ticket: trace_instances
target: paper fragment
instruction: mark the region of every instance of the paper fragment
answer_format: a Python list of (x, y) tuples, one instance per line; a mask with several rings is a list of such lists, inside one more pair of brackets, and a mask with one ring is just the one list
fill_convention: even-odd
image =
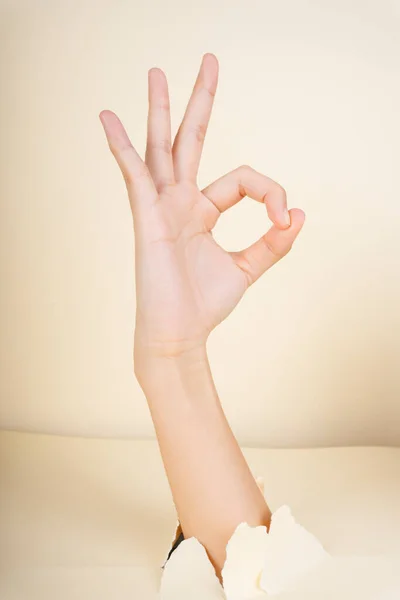
[(265, 593), (260, 587), (260, 581), (265, 559), (264, 559), (268, 544), (268, 535), (265, 527), (260, 526), (252, 528), (245, 523), (241, 523), (237, 528), (227, 545), (227, 555), (225, 564), (222, 573), (224, 588), (227, 600), (253, 600), (261, 597), (265, 597)]
[(295, 521), (288, 506), (282, 506), (272, 516), (268, 539), (264, 552), (264, 562), (260, 584), (262, 589), (269, 595), (279, 594), (280, 592), (290, 590), (303, 576), (317, 567), (329, 556), (319, 541), (303, 527)]
[(227, 545), (227, 558), (222, 572), (224, 589), (220, 585), (213, 568), (202, 545), (194, 538), (183, 541), (172, 555), (165, 568), (161, 588), (161, 600), (254, 600), (288, 591), (295, 587), (305, 575), (314, 569), (329, 557), (318, 540), (302, 526), (296, 523), (288, 506), (282, 506), (273, 514), (269, 534), (264, 526), (251, 527), (244, 523), (239, 525)]
[(226, 600), (223, 589), (218, 579), (215, 574), (214, 568), (209, 560), (204, 547), (194, 538), (189, 538), (181, 543), (171, 556), (165, 566), (161, 582), (160, 595), (160, 600)]

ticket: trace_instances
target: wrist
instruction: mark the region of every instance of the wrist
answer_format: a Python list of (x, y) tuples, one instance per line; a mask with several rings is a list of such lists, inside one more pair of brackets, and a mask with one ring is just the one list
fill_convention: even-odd
[(164, 394), (168, 386), (178, 383), (182, 385), (206, 377), (211, 379), (211, 375), (205, 343), (180, 345), (175, 347), (148, 346), (136, 341), (134, 349), (134, 371), (137, 379), (144, 392), (162, 390)]

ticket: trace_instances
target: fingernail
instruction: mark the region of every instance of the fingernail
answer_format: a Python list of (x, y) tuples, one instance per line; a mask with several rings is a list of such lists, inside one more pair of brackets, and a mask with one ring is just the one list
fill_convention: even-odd
[(287, 209), (284, 212), (284, 219), (285, 223), (289, 226), (291, 225), (291, 221), (289, 213)]

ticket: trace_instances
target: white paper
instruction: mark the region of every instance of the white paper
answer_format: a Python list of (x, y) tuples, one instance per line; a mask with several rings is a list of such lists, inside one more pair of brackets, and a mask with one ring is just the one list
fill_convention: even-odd
[(161, 584), (160, 600), (258, 600), (272, 597), (279, 600), (400, 600), (400, 556), (357, 557), (353, 556), (330, 556), (315, 537), (295, 521), (288, 506), (283, 506), (273, 514), (269, 534), (264, 527), (250, 527), (244, 523), (238, 526), (227, 546), (227, 557), (223, 570), (224, 590), (221, 585), (202, 545), (193, 538), (183, 541), (166, 564)]
[(288, 506), (283, 506), (273, 514), (269, 531), (267, 544), (264, 555), (264, 564), (260, 584), (261, 588), (270, 595), (278, 594), (285, 590), (292, 589), (301, 578), (328, 559), (328, 555), (318, 540), (302, 526), (296, 523)]
[(260, 581), (264, 565), (264, 558), (266, 554), (268, 545), (268, 534), (265, 527), (261, 527), (252, 528), (243, 523), (239, 525), (231, 539), (227, 545), (227, 555), (222, 574), (225, 593), (228, 600), (250, 600), (265, 597), (265, 593), (260, 587)]
[(194, 537), (181, 542), (177, 549), (173, 553), (165, 566), (161, 582), (160, 595), (161, 600), (225, 600), (225, 595), (218, 579), (215, 574), (214, 568), (209, 560), (204, 548)]

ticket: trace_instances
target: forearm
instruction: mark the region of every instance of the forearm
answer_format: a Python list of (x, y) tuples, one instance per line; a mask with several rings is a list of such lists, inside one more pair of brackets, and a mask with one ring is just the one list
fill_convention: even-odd
[(253, 525), (269, 525), (270, 512), (230, 428), (222, 409), (212, 377), (205, 348), (200, 348), (173, 358), (154, 358), (142, 360), (136, 373), (147, 398), (176, 507), (185, 537), (196, 537), (206, 548), (217, 569), (223, 568), (226, 544), (238, 524), (244, 522)]

